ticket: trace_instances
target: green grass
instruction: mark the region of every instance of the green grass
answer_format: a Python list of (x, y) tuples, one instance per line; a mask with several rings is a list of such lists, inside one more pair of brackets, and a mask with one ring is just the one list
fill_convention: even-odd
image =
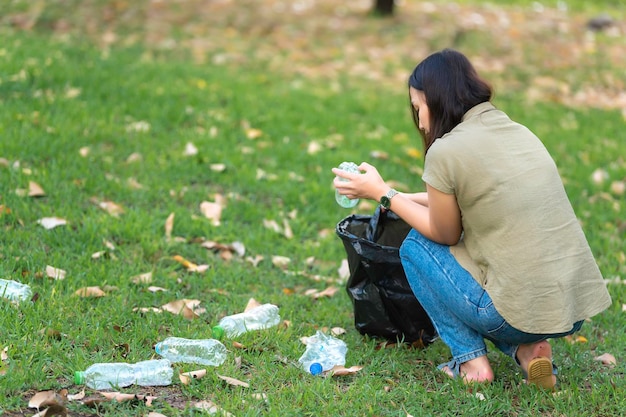
[[(142, 46), (116, 46), (105, 52), (84, 42), (4, 29), (0, 51), (0, 156), (9, 162), (0, 166), (0, 205), (11, 210), (1, 213), (0, 277), (28, 283), (40, 298), (17, 306), (0, 301), (0, 349), (8, 345), (9, 360), (1, 365), (6, 374), (0, 377), (0, 416), (33, 415), (26, 403), (35, 391), (68, 389), (73, 395), (82, 389), (71, 382), (72, 373), (95, 362), (138, 361), (152, 357), (154, 344), (170, 335), (194, 338), (210, 337), (210, 328), (221, 316), (242, 310), (250, 297), (279, 305), (282, 317), (292, 325), (244, 335), (238, 339), (246, 348), (241, 350), (227, 341), (230, 352), (227, 362), (190, 386), (174, 383), (150, 408), (138, 403), (105, 403), (97, 415), (132, 416), (158, 411), (166, 415), (196, 415), (190, 404), (208, 399), (237, 416), (277, 415), (414, 416), (442, 415), (543, 416), (579, 415), (610, 416), (623, 414), (623, 306), (626, 296), (623, 285), (608, 284), (615, 303), (580, 330), (588, 343), (553, 342), (555, 358), (560, 367), (559, 395), (550, 395), (520, 384), (521, 374), (511, 362), (495, 351), (489, 353), (498, 378), (491, 386), (469, 389), (438, 374), (433, 367), (450, 355), (441, 341), (422, 351), (403, 348), (377, 350), (378, 341), (364, 338), (354, 330), (350, 301), (342, 290), (331, 298), (311, 299), (304, 291), (335, 285), (344, 250), (332, 229), (348, 212), (335, 204), (330, 168), (345, 160), (372, 161), (387, 179), (400, 182), (407, 191), (424, 189), (419, 174), (421, 159), (410, 156), (410, 148), (421, 148), (411, 125), (404, 89), (385, 90), (349, 76), (332, 82), (275, 73), (264, 61), (229, 66), (191, 63), (180, 51), (148, 53)], [(624, 228), (624, 196), (610, 191), (610, 183), (626, 179), (624, 119), (618, 111), (568, 107), (552, 102), (528, 103), (521, 92), (502, 90), (495, 103), (540, 135), (554, 156), (604, 277), (625, 279)], [(296, 366), (304, 347), (299, 340), (325, 326), (346, 328), (347, 364), (365, 366), (357, 375), (332, 378), (311, 378)], [(193, 322), (168, 313), (140, 315), (133, 308), (156, 306), (181, 298), (199, 299), (207, 312)], [(196, 244), (199, 237), (224, 243), (244, 242), (248, 256), (264, 256), (258, 268), (238, 257), (228, 262)], [(217, 192), (229, 199), (218, 227), (200, 215), (199, 202), (212, 201)], [(290, 257), (289, 271), (319, 274), (334, 281), (327, 284), (284, 272), (270, 263), (273, 255)], [(75, 297), (76, 289), (97, 285), (118, 287), (100, 299)], [(205, 274), (188, 273), (172, 259), (175, 254), (211, 267)], [(132, 284), (130, 277), (152, 270), (155, 284), (170, 291), (150, 293), (145, 284)], [(281, 223), (288, 217), (294, 236), (291, 240), (262, 226), (265, 219)], [(30, 180), (42, 185), (47, 196), (40, 198), (19, 197), (14, 190), (27, 188)], [(95, 205), (93, 199), (117, 202), (126, 212), (115, 218)], [(69, 225), (46, 231), (36, 220), (52, 216), (67, 218)], [(174, 234), (188, 241), (166, 241), (163, 227), (169, 213), (175, 213)], [(41, 276), (48, 264), (68, 271), (64, 281), (53, 281)], [(606, 351), (617, 356), (618, 366), (610, 369), (592, 359)], [(249, 382), (250, 388), (232, 387), (219, 380), (217, 373)], [(92, 259), (92, 253), (106, 249), (104, 241), (114, 243), (113, 258)], [(95, 410), (71, 401), (70, 415), (95, 415)], [(591, 176), (598, 167), (606, 170), (610, 179), (598, 185)], [(258, 139), (248, 139), (244, 124), (264, 132)], [(183, 156), (187, 141), (199, 148), (198, 156)], [(128, 129), (141, 120), (150, 124), (147, 133)], [(378, 150), (388, 152), (388, 159), (373, 160), (370, 153)], [(323, 145), (315, 155), (306, 151), (313, 140)], [(132, 386), (122, 391), (145, 393), (151, 390)], [(227, 165), (222, 173), (210, 169), (215, 162)], [(131, 177), (144, 187), (138, 190), (127, 185)], [(141, 154), (140, 162), (127, 162), (133, 153)], [(267, 401), (255, 399), (252, 393), (265, 393)], [(86, 158), (78, 154), (82, 147), (90, 147)], [(60, 332), (58, 337), (46, 336), (46, 329)], [(177, 372), (196, 368), (176, 365)], [(487, 401), (474, 397), (479, 390)], [(258, 169), (268, 174), (258, 180)]]

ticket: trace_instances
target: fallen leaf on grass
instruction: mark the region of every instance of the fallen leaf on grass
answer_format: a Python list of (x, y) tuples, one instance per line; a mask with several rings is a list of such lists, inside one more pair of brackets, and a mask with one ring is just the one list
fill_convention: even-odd
[(191, 381), (191, 380), (200, 379), (204, 377), (206, 375), (207, 371), (206, 369), (201, 369), (199, 370), (182, 373), (179, 376), (180, 381), (185, 385), (189, 385)]
[(180, 300), (176, 300), (161, 306), (162, 310), (178, 315), (182, 315), (185, 319), (191, 320), (199, 318), (199, 313), (206, 311), (203, 309), (199, 309), (197, 308), (201, 301), (197, 300), (182, 299)]
[(247, 303), (246, 308), (245, 306), (244, 312), (246, 312), (262, 305), (263, 304), (253, 298), (250, 298)]
[(571, 335), (567, 336), (565, 336), (565, 339), (572, 344), (579, 343), (587, 343), (588, 341), (589, 340), (584, 337), (579, 335), (575, 337)]
[(147, 417), (168, 417), (160, 413), (156, 412), (152, 412), (148, 413)]
[(187, 142), (189, 143), (186, 143), (183, 153), (184, 156), (194, 156), (198, 154), (198, 148), (191, 142)]
[(209, 265), (198, 265), (186, 259), (179, 255), (174, 255), (173, 259), (178, 262), (189, 271), (192, 272), (204, 272), (209, 269)]
[(613, 354), (607, 353), (605, 353), (601, 355), (594, 358), (594, 360), (598, 361), (605, 365), (610, 366), (614, 366), (617, 364), (616, 359)]
[(151, 283), (153, 275), (151, 271), (146, 273), (141, 274), (131, 277), (131, 281), (136, 284), (147, 283)]
[(102, 297), (106, 296), (106, 293), (98, 286), (91, 286), (89, 287), (84, 287), (77, 290), (74, 294), (80, 297), (87, 298), (95, 298)]
[(47, 265), (46, 268), (46, 276), (55, 280), (61, 280), (65, 279), (66, 273), (66, 271), (62, 269), (56, 268), (49, 265)]
[(233, 253), (240, 257), (244, 256), (246, 251), (245, 246), (242, 242), (236, 241), (230, 244), (223, 244), (213, 241), (205, 241), (201, 243), (201, 246), (207, 249), (218, 252), (224, 258), (229, 256), (225, 253), (233, 254)]
[(160, 287), (154, 286), (150, 286), (146, 289), (148, 289), (148, 291), (153, 293), (160, 292), (167, 292), (170, 290)]
[(332, 376), (340, 376), (351, 375), (355, 374), (362, 369), (363, 369), (363, 366), (353, 366), (349, 368), (345, 368), (344, 366), (340, 365), (335, 365), (333, 368), (328, 371), (327, 372)]
[(197, 409), (205, 411), (210, 414), (218, 414), (228, 417), (234, 417), (234, 415), (224, 410), (223, 410), (211, 401), (207, 400), (194, 403), (193, 407)]
[(138, 394), (134, 394), (115, 392), (98, 392), (102, 395), (109, 400), (120, 402), (138, 400), (144, 403), (148, 407), (152, 405), (152, 401), (159, 398), (158, 397), (149, 395)]
[(5, 375), (7, 370), (6, 370), (5, 366), (8, 362), (8, 346), (5, 346), (0, 352), (0, 376)]
[(332, 286), (320, 291), (313, 289), (305, 291), (305, 295), (307, 295), (315, 299), (317, 299), (323, 297), (331, 297), (335, 295), (339, 290), (339, 288), (337, 287)]
[(29, 400), (28, 407), (31, 408), (41, 409), (41, 408), (53, 405), (58, 405), (62, 406), (65, 404), (67, 397), (67, 392), (68, 391), (64, 390), (59, 393), (52, 390), (44, 391), (38, 392)]
[(49, 230), (59, 226), (67, 225), (67, 221), (65, 219), (57, 217), (45, 217), (40, 219), (39, 220), (38, 218), (37, 223), (43, 226), (44, 228)]
[(171, 213), (166, 219), (164, 228), (165, 230), (165, 236), (167, 240), (170, 240), (172, 236), (173, 227), (174, 225), (175, 213)]
[(46, 194), (42, 187), (38, 184), (36, 182), (30, 181), (29, 184), (28, 196), (31, 197), (42, 197), (46, 195)]
[(93, 200), (98, 206), (112, 216), (117, 217), (125, 212), (122, 206), (114, 202), (110, 201), (101, 201)]
[(291, 259), (287, 257), (276, 255), (272, 257), (272, 262), (274, 266), (278, 267), (283, 269), (287, 267), (291, 261)]
[(203, 201), (200, 205), (200, 210), (203, 215), (211, 221), (212, 225), (217, 226), (221, 225), (220, 221), (223, 207), (219, 202), (215, 202)]
[(230, 377), (224, 376), (217, 374), (218, 377), (226, 382), (230, 385), (235, 386), (243, 386), (241, 387), (249, 388), (249, 384), (245, 382)]

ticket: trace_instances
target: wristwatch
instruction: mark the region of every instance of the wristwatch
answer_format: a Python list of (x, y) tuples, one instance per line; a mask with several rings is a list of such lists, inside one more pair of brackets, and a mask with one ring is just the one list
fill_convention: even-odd
[(398, 193), (395, 189), (391, 188), (385, 195), (380, 198), (380, 206), (386, 210), (390, 210), (391, 200)]

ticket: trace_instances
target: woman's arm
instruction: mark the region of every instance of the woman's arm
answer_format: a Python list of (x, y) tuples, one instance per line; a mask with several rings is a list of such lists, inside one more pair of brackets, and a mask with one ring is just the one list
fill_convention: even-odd
[[(451, 245), (458, 243), (462, 230), (460, 210), (454, 194), (446, 194), (427, 185), (427, 193), (417, 193), (411, 194), (399, 193), (391, 199), (390, 209), (425, 237), (442, 244)], [(358, 174), (352, 174), (333, 168), (334, 174), (350, 181), (335, 179), (334, 184), (339, 193), (345, 195), (349, 198), (363, 198), (377, 201), (390, 190), (374, 166), (363, 162), (358, 168), (364, 173)]]
[(428, 196), (427, 192), (420, 192), (416, 193), (400, 193), (410, 200), (423, 206), (429, 207), (428, 206)]

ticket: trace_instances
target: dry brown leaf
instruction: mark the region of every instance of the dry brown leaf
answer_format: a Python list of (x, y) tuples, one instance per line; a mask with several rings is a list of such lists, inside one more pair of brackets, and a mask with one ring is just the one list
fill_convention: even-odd
[(264, 258), (262, 255), (257, 255), (253, 257), (246, 257), (245, 260), (250, 263), (256, 268), (261, 261), (265, 259)]
[(339, 290), (339, 288), (332, 286), (321, 291), (315, 290), (317, 289), (312, 289), (306, 290), (304, 294), (313, 298), (316, 299), (323, 297), (331, 297), (335, 295)]
[(97, 204), (100, 208), (104, 210), (109, 214), (115, 217), (119, 217), (119, 215), (123, 214), (124, 210), (122, 206), (114, 202), (110, 201), (102, 201)]
[(144, 402), (146, 406), (151, 406), (153, 401), (159, 397), (154, 396), (139, 394), (135, 394), (116, 392), (110, 392), (102, 391), (98, 393), (107, 399), (107, 400), (119, 402), (123, 402), (137, 400)]
[(221, 225), (220, 221), (223, 207), (220, 203), (216, 202), (203, 201), (200, 205), (200, 210), (203, 216), (211, 220), (212, 225), (217, 226)]
[(162, 313), (163, 311), (162, 309), (154, 307), (137, 307), (132, 309), (132, 311), (136, 312), (145, 313)]
[(235, 386), (239, 386), (247, 388), (249, 388), (249, 384), (245, 382), (229, 377), (216, 374), (218, 377), (226, 382), (230, 385)]
[(203, 401), (197, 402), (193, 404), (193, 407), (207, 412), (210, 414), (219, 414), (226, 417), (234, 417), (234, 415), (222, 409), (215, 404), (209, 400), (205, 400)]
[(199, 265), (192, 262), (186, 259), (179, 255), (174, 255), (173, 259), (178, 262), (189, 271), (192, 272), (204, 272), (209, 269), (209, 265)]
[(106, 293), (98, 286), (92, 286), (88, 287), (84, 287), (77, 290), (74, 294), (80, 297), (87, 298), (96, 298), (106, 296)]
[(226, 165), (222, 163), (215, 163), (217, 164), (212, 164), (210, 165), (210, 169), (215, 172), (224, 172), (226, 169)]
[(32, 181), (29, 181), (29, 187), (28, 196), (31, 197), (42, 197), (46, 195), (46, 194), (42, 187), (38, 184)]
[(253, 298), (250, 298), (247, 303), (246, 308), (245, 306), (244, 312), (246, 312), (254, 308), (258, 307), (262, 305), (263, 304)]
[(85, 391), (84, 387), (81, 391), (76, 394), (68, 394), (67, 397), (68, 401), (73, 401), (82, 400), (85, 396)]
[(37, 223), (43, 226), (44, 228), (49, 230), (59, 226), (67, 225), (67, 221), (65, 219), (57, 217), (45, 217), (40, 219), (39, 220), (38, 218)]
[(197, 308), (201, 301), (197, 300), (182, 299), (180, 300), (176, 300), (161, 306), (162, 310), (167, 311), (173, 314), (180, 315), (189, 320), (197, 319), (200, 316), (196, 313), (205, 310), (201, 309), (197, 309)]
[(183, 373), (179, 375), (179, 378), (181, 382), (185, 385), (189, 385), (191, 381), (191, 380), (200, 379), (204, 377), (206, 375), (207, 371), (206, 369), (199, 369), (201, 370), (192, 371)]
[(153, 293), (160, 292), (167, 292), (170, 290), (161, 287), (155, 286), (149, 286), (147, 289), (148, 291)]
[(65, 270), (53, 267), (54, 266), (47, 265), (46, 268), (46, 276), (55, 280), (61, 280), (65, 279), (66, 274)]
[(140, 162), (143, 158), (141, 154), (137, 152), (133, 152), (135, 153), (130, 154), (128, 158), (126, 159), (126, 163), (131, 163)]
[(136, 284), (144, 284), (151, 283), (153, 278), (153, 274), (150, 270), (150, 272), (148, 272), (131, 277), (131, 282), (135, 283)]
[(344, 328), (338, 327), (334, 327), (330, 329), (331, 334), (334, 336), (338, 336), (344, 334), (346, 334), (346, 330)]
[(52, 390), (46, 391), (38, 392), (29, 400), (28, 407), (33, 408), (40, 409), (44, 407), (57, 406), (63, 407), (67, 401), (67, 390), (63, 390), (58, 393)]
[(339, 277), (343, 280), (347, 280), (350, 276), (350, 272), (349, 265), (347, 259), (343, 259), (339, 268), (338, 269), (338, 273)]
[(165, 230), (165, 236), (167, 240), (170, 240), (172, 235), (173, 227), (174, 225), (175, 213), (172, 212), (166, 219), (164, 228)]
[(156, 412), (149, 412), (147, 416), (148, 417), (168, 417), (160, 413)]
[(272, 256), (272, 262), (274, 266), (284, 269), (285, 268), (289, 265), (291, 261), (290, 258), (282, 256), (274, 255), (276, 256)]
[(258, 138), (262, 136), (263, 134), (263, 132), (259, 129), (251, 128), (247, 128), (246, 131), (246, 137), (253, 140)]
[(186, 143), (183, 153), (184, 156), (194, 156), (198, 154), (198, 148), (191, 142), (187, 142), (189, 143)]
[(339, 365), (335, 365), (332, 369), (328, 371), (328, 372), (332, 374), (332, 376), (338, 376), (351, 375), (356, 373), (362, 369), (363, 369), (363, 366), (353, 366), (349, 368), (345, 368), (344, 366)]
[(605, 365), (610, 366), (614, 366), (617, 364), (615, 356), (609, 353), (605, 353), (601, 355), (594, 358), (594, 360), (598, 361)]

